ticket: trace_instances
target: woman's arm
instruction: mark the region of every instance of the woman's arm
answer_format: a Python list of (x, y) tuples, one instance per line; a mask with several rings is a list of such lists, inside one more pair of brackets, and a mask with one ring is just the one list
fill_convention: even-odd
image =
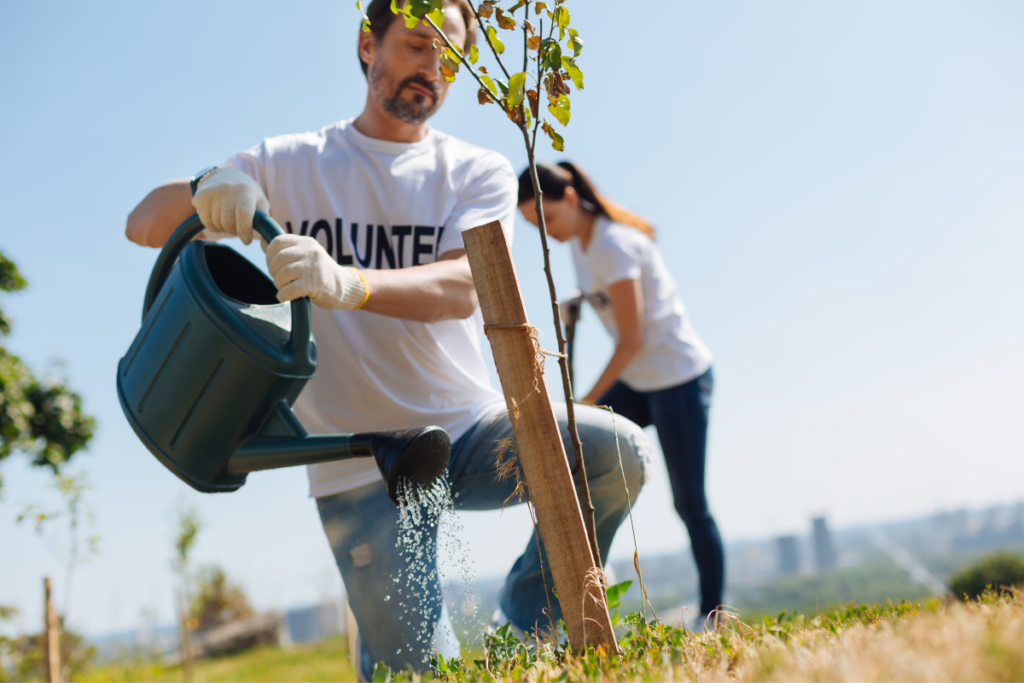
[(643, 346), (643, 301), (640, 280), (631, 279), (617, 282), (609, 285), (609, 294), (618, 332), (618, 342), (614, 352), (605, 369), (594, 386), (580, 402), (590, 405), (595, 404), (601, 397), (616, 381), (621, 373)]

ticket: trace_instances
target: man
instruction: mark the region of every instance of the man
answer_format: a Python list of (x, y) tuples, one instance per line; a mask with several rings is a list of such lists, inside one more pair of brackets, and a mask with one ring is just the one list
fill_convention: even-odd
[[(368, 9), (372, 31), (359, 33), (358, 51), (369, 86), (362, 114), (312, 133), (274, 137), (232, 157), (220, 168), (158, 187), (128, 216), (127, 238), (157, 248), (195, 208), (209, 232), (234, 235), (250, 243), (254, 210), (266, 210), (289, 232), (266, 246), (268, 266), (283, 302), (307, 295), (313, 302), (313, 327), (320, 365), (293, 408), (310, 433), (388, 430), (440, 424), (454, 441), (448, 477), (459, 510), (498, 509), (512, 493), (514, 482), (497, 480), (494, 452), (497, 441), (512, 434), (503, 397), (491, 388), (479, 348), (482, 320), (460, 232), (497, 219), (511, 231), (517, 196), (517, 179), (507, 159), (431, 129), (425, 122), (442, 104), (449, 85), (441, 78), (432, 29), (421, 24), (411, 30), (391, 14), (388, 0), (374, 0)], [(369, 677), (373, 662), (420, 667), (435, 645), (399, 604), (413, 596), (392, 600), (398, 576), (419, 576), (419, 599), (431, 636), (442, 611), (435, 556), (412, 568), (396, 546), (399, 511), (390, 500), (372, 459), (309, 466), (311, 494), (316, 499), (324, 529), (340, 569), (363, 642), (359, 667)], [(579, 407), (578, 423), (597, 521), (597, 534), (604, 555), (626, 513), (627, 501), (609, 416), (602, 410)], [(502, 611), (523, 631), (547, 623), (545, 583), (534, 539), (511, 571), (501, 597)], [(643, 480), (646, 442), (640, 429), (619, 419), (620, 450), (631, 496), (636, 497)], [(445, 5), (443, 30), (467, 51), (475, 39), (475, 16), (465, 0)], [(564, 405), (555, 406), (571, 459)], [(421, 531), (436, 538), (436, 526)]]

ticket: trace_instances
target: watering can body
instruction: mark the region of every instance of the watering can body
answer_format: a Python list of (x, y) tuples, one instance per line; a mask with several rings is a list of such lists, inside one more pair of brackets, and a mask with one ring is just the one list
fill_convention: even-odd
[[(360, 457), (374, 457), (395, 502), (402, 479), (423, 485), (431, 484), (446, 469), (451, 442), (439, 426), (374, 434), (307, 435), (290, 408), (316, 369), (316, 350), (310, 327), (310, 301), (304, 297), (287, 304), (278, 303), (274, 283), (239, 253), (227, 246), (191, 239), (204, 229), (197, 216), (190, 217), (174, 232), (157, 259), (146, 295), (141, 329), (118, 366), (117, 389), (122, 408), (137, 435), (158, 460), (189, 485), (202, 492), (230, 492), (242, 487), (250, 471)], [(268, 216), (258, 211), (253, 227), (269, 241), (283, 232)]]

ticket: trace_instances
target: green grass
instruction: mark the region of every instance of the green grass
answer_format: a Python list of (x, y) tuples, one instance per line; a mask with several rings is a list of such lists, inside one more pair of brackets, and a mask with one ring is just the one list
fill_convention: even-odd
[[(309, 645), (295, 646), (289, 649), (273, 647), (259, 648), (235, 655), (195, 662), (194, 679), (196, 683), (237, 682), (242, 683), (256, 683), (286, 681), (326, 682), (356, 680), (355, 672), (349, 658), (347, 642), (344, 638), (331, 638)], [(77, 680), (99, 683), (113, 683), (138, 681), (167, 682), (179, 682), (184, 679), (181, 666), (165, 667), (138, 659), (128, 658), (93, 668)]]
[[(727, 621), (715, 631), (697, 634), (663, 624), (652, 624), (635, 613), (626, 617), (626, 631), (619, 640), (622, 656), (590, 650), (578, 655), (561, 644), (545, 643), (539, 651), (518, 641), (506, 626), (485, 637), (482, 652), (466, 652), (461, 659), (433, 661), (433, 671), (423, 673), (375, 671), (375, 682), (437, 680), (453, 683), (509, 681), (657, 681), (670, 680), (741, 681), (837, 681), (1024, 680), (1024, 593), (1000, 595), (989, 591), (977, 603), (943, 602), (934, 598), (924, 603), (851, 605), (812, 617), (790, 613), (747, 623)], [(196, 664), (196, 683), (219, 681), (340, 681), (355, 680), (344, 640), (337, 638), (288, 650), (266, 648)], [(126, 661), (95, 668), (79, 681), (182, 681), (181, 668)]]
[(914, 581), (890, 558), (884, 557), (860, 566), (835, 569), (810, 575), (780, 577), (756, 587), (746, 587), (736, 590), (732, 596), (727, 596), (727, 602), (734, 605), (743, 621), (749, 623), (760, 623), (763, 616), (774, 616), (784, 611), (801, 613), (811, 617), (827, 613), (853, 602), (883, 604), (887, 600), (897, 604), (903, 600), (918, 602), (930, 598), (930, 589)]

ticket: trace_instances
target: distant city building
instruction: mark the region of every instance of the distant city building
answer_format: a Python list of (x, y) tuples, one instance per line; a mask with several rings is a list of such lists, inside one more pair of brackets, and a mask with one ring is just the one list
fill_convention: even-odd
[(813, 549), (816, 567), (819, 571), (833, 568), (836, 564), (836, 557), (832, 537), (827, 525), (826, 518), (822, 517), (812, 519), (813, 533), (812, 531)]
[(798, 545), (798, 540), (796, 536), (783, 536), (777, 538), (776, 542), (778, 554), (778, 570), (780, 574), (797, 574), (800, 568)]

